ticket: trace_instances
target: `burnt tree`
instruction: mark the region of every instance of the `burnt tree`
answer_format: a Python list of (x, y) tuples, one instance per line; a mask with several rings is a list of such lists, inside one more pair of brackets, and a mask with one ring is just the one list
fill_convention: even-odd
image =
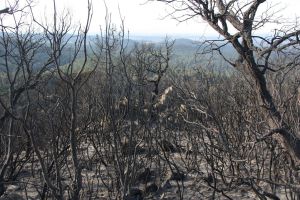
[[(300, 43), (299, 38), (300, 31), (295, 23), (293, 27), (288, 29), (284, 28), (276, 29), (271, 37), (256, 36), (255, 31), (259, 30), (266, 24), (270, 22), (276, 23), (273, 19), (275, 11), (264, 7), (265, 0), (247, 0), (249, 1), (233, 0), (230, 1), (222, 0), (157, 0), (170, 6), (174, 10), (169, 14), (181, 21), (185, 21), (191, 18), (199, 17), (210, 25), (216, 31), (222, 36), (223, 40), (206, 41), (211, 51), (217, 51), (231, 65), (243, 73), (253, 85), (257, 97), (268, 123), (270, 130), (265, 136), (272, 136), (291, 156), (293, 163), (297, 164), (300, 160), (300, 139), (297, 133), (293, 132), (284, 118), (270, 91), (267, 75), (269, 73), (274, 73), (285, 68), (292, 67), (297, 67), (299, 62), (298, 55), (295, 50)], [(222, 47), (228, 44), (232, 46), (238, 55), (237, 59), (232, 59), (226, 58), (222, 52)], [(275, 55), (290, 56), (289, 61), (280, 66), (276, 66), (272, 61)]]

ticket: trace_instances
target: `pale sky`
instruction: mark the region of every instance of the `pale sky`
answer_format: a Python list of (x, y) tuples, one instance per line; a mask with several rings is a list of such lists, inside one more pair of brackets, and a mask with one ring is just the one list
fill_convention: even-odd
[[(168, 8), (165, 4), (157, 2), (147, 2), (147, 0), (106, 0), (106, 4), (110, 13), (112, 13), (112, 22), (118, 24), (120, 23), (119, 8), (121, 13), (125, 20), (125, 28), (130, 31), (130, 34), (135, 35), (196, 35), (200, 37), (203, 35), (215, 35), (215, 32), (199, 19), (193, 19), (186, 22), (180, 23), (170, 17), (163, 19), (169, 12)], [(58, 7), (68, 9), (73, 17), (73, 21), (76, 22), (85, 19), (86, 14), (87, 0), (56, 0)], [(284, 10), (278, 14), (289, 20), (295, 19), (297, 15), (297, 11), (300, 7), (300, 0), (267, 0), (267, 3), (264, 3), (265, 5), (270, 4), (275, 5), (279, 3), (279, 5), (275, 6), (275, 10), (279, 10), (284, 7)], [(93, 11), (94, 9), (93, 22), (89, 33), (99, 33), (99, 26), (104, 24), (105, 9), (104, 0), (93, 0)], [(52, 10), (52, 0), (35, 0), (37, 5), (35, 9), (36, 15), (41, 18)], [(271, 26), (265, 28), (265, 31), (275, 28)]]
[[(120, 25), (120, 14), (124, 19), (125, 23), (125, 27), (131, 34), (140, 35), (159, 35), (186, 34), (194, 34), (199, 32), (204, 33), (206, 28), (203, 24), (193, 23), (178, 23), (177, 21), (170, 18), (165, 18), (168, 13), (167, 8), (164, 4), (156, 2), (147, 2), (147, 0), (105, 0), (108, 10), (112, 16), (112, 22)], [(74, 20), (78, 20), (80, 18), (85, 18), (85, 9), (87, 5), (87, 0), (57, 0), (58, 6), (63, 7), (67, 7), (70, 11), (74, 17)], [(104, 23), (105, 13), (105, 7), (104, 0), (93, 0), (93, 24), (91, 28), (90, 32), (95, 33), (99, 32), (99, 25)], [(43, 0), (44, 7), (48, 7), (47, 2), (51, 2), (51, 0)], [(196, 20), (192, 20), (192, 22)]]

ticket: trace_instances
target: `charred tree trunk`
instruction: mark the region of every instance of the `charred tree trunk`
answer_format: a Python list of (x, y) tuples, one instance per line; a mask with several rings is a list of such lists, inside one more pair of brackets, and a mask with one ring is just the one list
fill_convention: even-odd
[(81, 168), (80, 164), (78, 160), (78, 156), (77, 151), (78, 145), (76, 133), (77, 119), (77, 93), (74, 87), (72, 87), (71, 92), (71, 119), (71, 129), (69, 137), (70, 137), (70, 143), (71, 153), (74, 171), (74, 174), (72, 188), (72, 199), (77, 200), (81, 199), (80, 198), (80, 191), (82, 187), (82, 181)]
[(265, 116), (268, 121), (268, 124), (272, 130), (270, 131), (273, 133), (272, 136), (279, 144), (288, 151), (296, 165), (299, 164), (300, 158), (300, 141), (299, 137), (289, 129), (289, 127), (282, 117), (282, 116), (274, 102), (273, 98), (268, 90), (266, 80), (264, 76), (260, 71), (255, 63), (249, 63), (249, 67), (251, 72), (251, 76), (255, 84), (255, 90), (263, 109)]
[[(241, 56), (244, 63), (243, 72), (245, 74), (249, 74), (251, 79), (255, 86), (256, 95), (261, 106), (265, 116), (268, 124), (271, 130), (272, 136), (290, 155), (295, 165), (300, 163), (300, 140), (295, 133), (290, 130), (288, 124), (284, 120), (276, 105), (267, 85), (267, 81), (265, 77), (265, 72), (258, 67), (260, 67), (255, 58), (254, 51), (250, 48), (253, 44), (251, 32), (246, 32), (243, 36), (243, 43), (241, 44), (236, 40), (233, 41), (234, 46)], [(268, 66), (263, 66), (264, 69)]]

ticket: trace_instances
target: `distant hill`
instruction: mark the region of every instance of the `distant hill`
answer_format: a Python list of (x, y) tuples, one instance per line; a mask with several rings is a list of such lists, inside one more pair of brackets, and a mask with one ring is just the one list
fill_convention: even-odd
[[(206, 66), (208, 62), (212, 62), (209, 64), (222, 67), (226, 65), (224, 61), (221, 56), (216, 53), (211, 58), (211, 55), (201, 55), (202, 50), (201, 42), (193, 39), (187, 38), (175, 38), (175, 42), (173, 48), (173, 53), (171, 59), (172, 64), (177, 65), (184, 65), (185, 67)], [(152, 43), (155, 45), (160, 45), (164, 43), (166, 37), (158, 36), (134, 36), (129, 39), (125, 39), (124, 43), (129, 51), (131, 49), (137, 44), (145, 42), (148, 43)], [(72, 56), (74, 52), (74, 45), (75, 39), (71, 39), (68, 44), (64, 49), (59, 63), (63, 66), (68, 64), (72, 60)], [(48, 57), (49, 50), (47, 46), (45, 46), (43, 51), (39, 51), (35, 58), (36, 60), (35, 64), (32, 68), (38, 68)], [(229, 45), (222, 47), (223, 54), (227, 57), (235, 57), (234, 49)], [(88, 40), (89, 44), (93, 47), (95, 47), (93, 43), (94, 43), (97, 37), (96, 35), (89, 35)], [(80, 63), (80, 60), (82, 60), (84, 55), (83, 52), (79, 52), (77, 59), (77, 63)], [(3, 54), (5, 50), (0, 48), (0, 53)], [(90, 49), (88, 52), (90, 56), (92, 56), (92, 52)], [(6, 70), (0, 66), (0, 71)], [(3, 63), (3, 58), (0, 58), (0, 62)]]

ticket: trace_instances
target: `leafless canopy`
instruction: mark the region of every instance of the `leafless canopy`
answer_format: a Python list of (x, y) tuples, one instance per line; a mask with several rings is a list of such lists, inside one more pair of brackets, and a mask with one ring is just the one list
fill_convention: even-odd
[[(288, 149), (295, 161), (299, 161), (300, 157), (300, 153), (299, 149), (300, 141), (297, 133), (293, 133), (289, 130), (289, 126), (284, 120), (276, 104), (268, 86), (268, 80), (266, 77), (266, 72), (275, 72), (290, 67), (297, 67), (299, 63), (299, 54), (295, 53), (297, 50), (300, 42), (299, 37), (300, 31), (295, 23), (288, 28), (275, 30), (272, 37), (255, 36), (257, 29), (261, 28), (269, 22), (275, 22), (272, 17), (274, 13), (268, 13), (265, 9), (262, 13), (261, 9), (267, 2), (267, 0), (171, 0), (157, 0), (169, 5), (175, 10), (170, 14), (181, 21), (187, 20), (194, 17), (200, 17), (224, 38), (223, 43), (215, 43), (215, 41), (209, 41), (210, 46), (212, 51), (217, 51), (223, 56), (226, 61), (236, 68), (242, 71), (249, 79), (256, 91), (257, 96), (263, 107), (265, 114), (268, 119), (270, 128), (277, 131), (270, 131), (275, 133), (279, 133), (283, 139), (282, 146)], [(236, 60), (227, 59), (222, 53), (221, 48), (228, 43), (233, 46), (238, 55)], [(288, 56), (289, 60), (278, 67), (274, 67), (272, 60), (274, 54)]]

